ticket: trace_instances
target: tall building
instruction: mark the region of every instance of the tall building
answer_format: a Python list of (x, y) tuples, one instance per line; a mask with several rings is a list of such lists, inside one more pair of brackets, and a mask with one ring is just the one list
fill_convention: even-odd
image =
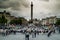
[(33, 2), (31, 2), (31, 23), (33, 23)]

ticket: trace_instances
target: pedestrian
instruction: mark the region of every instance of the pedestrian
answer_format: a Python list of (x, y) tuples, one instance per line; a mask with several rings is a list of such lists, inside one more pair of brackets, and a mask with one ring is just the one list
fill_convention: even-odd
[(49, 37), (51, 35), (52, 31), (50, 31), (47, 36)]
[(25, 36), (25, 40), (29, 40), (29, 33), (26, 33)]
[(32, 32), (32, 38), (35, 38), (34, 32)]
[(16, 34), (16, 31), (14, 29), (13, 33)]
[(39, 35), (39, 29), (37, 29), (36, 33), (37, 31), (37, 35)]
[(36, 38), (36, 29), (34, 33), (34, 34)]
[(53, 33), (57, 33), (55, 31), (55, 25), (53, 25)]
[(36, 36), (36, 30), (33, 30), (32, 34), (32, 38), (35, 38)]
[(60, 25), (58, 26), (59, 32), (60, 34)]
[(53, 31), (54, 29), (52, 25), (49, 26), (49, 31), (47, 36), (49, 37)]

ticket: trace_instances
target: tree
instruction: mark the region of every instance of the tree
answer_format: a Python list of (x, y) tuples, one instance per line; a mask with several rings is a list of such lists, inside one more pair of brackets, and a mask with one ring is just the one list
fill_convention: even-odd
[(3, 24), (7, 23), (7, 20), (3, 14), (1, 18), (0, 16), (0, 23), (2, 24), (3, 22)]
[(57, 19), (56, 25), (60, 25), (60, 18), (58, 21)]
[(2, 23), (5, 23), (3, 24), (7, 23), (7, 20), (3, 14), (2, 17)]
[(6, 28), (5, 25), (6, 22), (7, 24), (7, 20), (3, 14), (0, 18), (0, 28), (4, 28), (2, 29)]
[(26, 21), (26, 19), (22, 17), (18, 17), (17, 19), (14, 19), (10, 21), (10, 24), (18, 24), (22, 25), (22, 23), (25, 19)]

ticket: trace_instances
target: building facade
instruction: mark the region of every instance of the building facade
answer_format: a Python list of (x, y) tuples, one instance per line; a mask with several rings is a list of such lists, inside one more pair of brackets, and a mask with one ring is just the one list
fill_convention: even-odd
[(55, 16), (51, 16), (53, 17), (48, 17), (41, 20), (41, 24), (44, 25), (55, 24), (57, 20), (57, 17)]

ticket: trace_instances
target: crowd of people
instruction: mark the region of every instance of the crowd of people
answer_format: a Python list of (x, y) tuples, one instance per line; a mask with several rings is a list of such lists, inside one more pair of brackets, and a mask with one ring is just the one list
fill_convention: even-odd
[[(38, 27), (36, 26), (32, 27), (34, 26), (29, 26), (19, 29), (19, 31), (17, 30), (10, 30), (6, 31), (6, 34), (12, 33), (16, 34), (18, 32), (25, 34), (25, 40), (29, 40), (30, 35), (32, 35), (32, 38), (36, 38), (36, 35), (39, 35), (40, 33), (44, 34), (47, 33), (47, 37), (50, 37), (52, 33), (56, 33), (57, 28), (59, 33), (60, 33), (60, 31), (59, 27), (56, 27), (53, 25), (54, 26), (50, 25), (46, 27), (49, 27), (47, 29), (43, 28), (46, 26), (42, 27), (44, 26)], [(5, 34), (4, 32), (3, 34)]]
[[(35, 38), (37, 34), (39, 35), (41, 33), (45, 34), (46, 33), (47, 33), (47, 37), (50, 37), (52, 33), (56, 33), (57, 28), (58, 29), (58, 33), (60, 33), (60, 31), (59, 27), (56, 27), (51, 25), (47, 28), (49, 29), (43, 29), (39, 31), (39, 27), (36, 31), (35, 27), (34, 29), (30, 31), (26, 31), (25, 36), (26, 40), (30, 40), (29, 39), (30, 34), (32, 34), (32, 38)], [(27, 37), (27, 35), (28, 35), (28, 36)]]

